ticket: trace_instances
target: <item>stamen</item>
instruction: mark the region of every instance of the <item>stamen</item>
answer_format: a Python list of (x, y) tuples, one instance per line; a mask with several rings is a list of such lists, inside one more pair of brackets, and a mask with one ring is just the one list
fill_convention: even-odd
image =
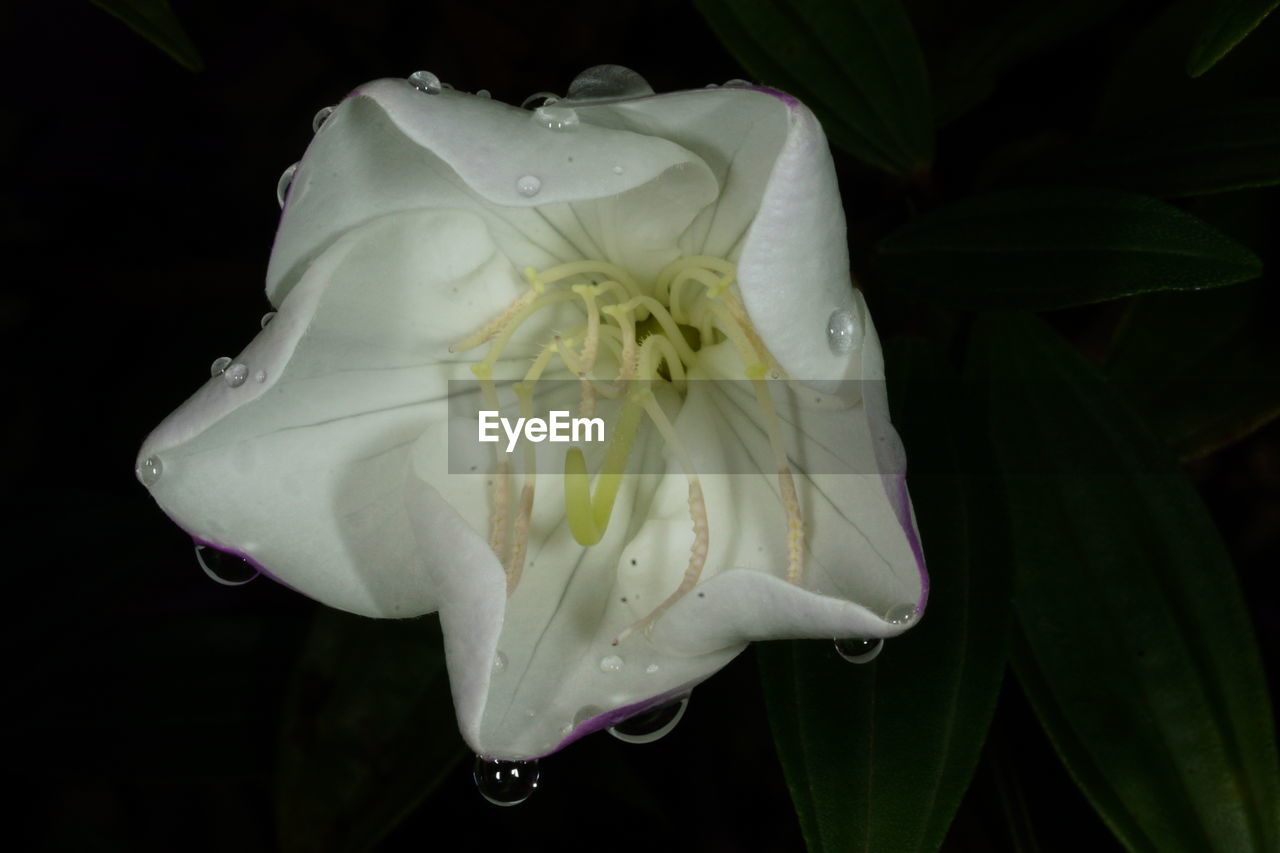
[(658, 402), (646, 391), (644, 401), (644, 409), (676, 456), (688, 479), (688, 499), (694, 534), (689, 563), (681, 582), (675, 591), (646, 616), (627, 627), (614, 638), (612, 645), (618, 645), (637, 629), (648, 630), (664, 612), (696, 586), (707, 558), (709, 543), (709, 530), (705, 502), (699, 480), (686, 450)]

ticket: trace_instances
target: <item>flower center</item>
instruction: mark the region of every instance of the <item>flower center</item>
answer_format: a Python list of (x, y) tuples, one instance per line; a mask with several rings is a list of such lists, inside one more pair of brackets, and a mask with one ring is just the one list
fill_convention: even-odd
[[(661, 614), (696, 585), (706, 561), (710, 534), (702, 488), (688, 451), (653, 393), (661, 385), (681, 392), (703, 349), (729, 341), (744, 377), (752, 382), (775, 462), (788, 537), (788, 581), (798, 584), (803, 566), (803, 526), (800, 507), (766, 378), (780, 378), (784, 375), (752, 325), (734, 289), (736, 266), (723, 258), (690, 255), (670, 263), (647, 288), (620, 267), (598, 259), (566, 263), (539, 272), (530, 267), (523, 271), (530, 288), (483, 328), (449, 348), (458, 353), (489, 343), (485, 357), (473, 366), (487, 410), (500, 410), (492, 371), (518, 329), (533, 316), (553, 306), (576, 302), (586, 319), (577, 328), (555, 333), (540, 346), (524, 377), (514, 386), (522, 418), (533, 417), (533, 385), (557, 358), (581, 383), (580, 416), (591, 417), (600, 396), (622, 403), (593, 492), (583, 450), (574, 446), (566, 454), (564, 475), (566, 520), (577, 543), (587, 547), (599, 542), (606, 531), (636, 434), (644, 419), (654, 425), (681, 466), (688, 482), (688, 500), (694, 536), (689, 563), (680, 585), (658, 607), (617, 635), (615, 645), (637, 628), (649, 628)], [(509, 594), (519, 583), (527, 551), (536, 469), (534, 447), (526, 440), (521, 451), (522, 484), (513, 519), (509, 517), (513, 475), (511, 463), (501, 458), (494, 481), (490, 544), (506, 569)]]

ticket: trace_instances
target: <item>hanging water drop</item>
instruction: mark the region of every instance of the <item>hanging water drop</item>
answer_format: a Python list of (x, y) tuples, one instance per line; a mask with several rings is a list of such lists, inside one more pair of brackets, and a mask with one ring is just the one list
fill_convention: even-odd
[(532, 197), (538, 194), (541, 188), (542, 184), (541, 180), (535, 176), (531, 175), (526, 175), (519, 177), (516, 183), (517, 192), (521, 195), (527, 197)]
[(851, 663), (860, 664), (869, 663), (879, 655), (883, 647), (883, 640), (879, 638), (845, 638), (834, 640), (835, 650), (843, 659)]
[(540, 779), (540, 769), (537, 761), (510, 761), (492, 760), (477, 756), (473, 770), (473, 779), (480, 794), (492, 804), (505, 807), (517, 805), (525, 801), (537, 787)]
[(277, 198), (279, 206), (283, 208), (295, 174), (298, 168), (298, 163), (294, 163), (285, 169), (277, 183)]
[(521, 104), (521, 108), (526, 109), (531, 109), (540, 106), (548, 106), (561, 100), (560, 96), (550, 92), (541, 91), (533, 94), (524, 99)]
[(136, 476), (143, 485), (148, 487), (156, 483), (160, 478), (163, 470), (163, 466), (159, 457), (153, 455), (148, 457), (139, 464), (136, 469)]
[(575, 128), (581, 123), (576, 111), (569, 107), (543, 105), (534, 110), (532, 119), (542, 126), (552, 130), (566, 130)]
[(734, 78), (725, 82), (722, 87), (731, 88), (749, 88), (754, 85), (749, 81), (738, 78)]
[(246, 584), (258, 577), (259, 571), (245, 559), (204, 544), (195, 544), (195, 552), (198, 563), (205, 574), (217, 583), (228, 586), (238, 586)]
[(827, 331), (827, 338), (830, 349), (835, 355), (845, 355), (853, 351), (861, 344), (861, 335), (855, 313), (847, 309), (840, 309), (833, 312), (829, 317)]
[(654, 94), (654, 90), (640, 74), (631, 69), (618, 65), (606, 64), (589, 68), (578, 74), (570, 84), (567, 94), (567, 99), (578, 100), (589, 100), (640, 97)]
[(660, 739), (672, 731), (684, 715), (690, 697), (686, 695), (678, 699), (646, 710), (608, 729), (609, 733), (618, 739), (628, 743), (649, 743)]
[(623, 659), (617, 655), (609, 655), (601, 659), (599, 666), (602, 672), (618, 672), (622, 670), (625, 664)]
[(408, 80), (417, 90), (426, 94), (435, 95), (440, 93), (442, 89), (442, 85), (440, 80), (437, 75), (429, 71), (419, 70), (409, 75)]
[(246, 364), (236, 362), (226, 367), (222, 374), (225, 381), (231, 387), (238, 387), (244, 384), (248, 376), (248, 368)]
[(215, 377), (220, 375), (231, 365), (233, 360), (229, 357), (224, 356), (218, 358), (213, 361), (210, 367), (210, 376)]
[(915, 605), (908, 603), (903, 603), (890, 608), (886, 613), (884, 617), (885, 621), (895, 625), (903, 625), (908, 623), (914, 619), (916, 615), (916, 609)]
[(314, 116), (312, 122), (313, 133), (318, 132), (336, 108), (332, 106), (327, 106), (320, 109)]
[(260, 328), (266, 329), (266, 327), (276, 315), (277, 311), (270, 311), (261, 316), (260, 323)]

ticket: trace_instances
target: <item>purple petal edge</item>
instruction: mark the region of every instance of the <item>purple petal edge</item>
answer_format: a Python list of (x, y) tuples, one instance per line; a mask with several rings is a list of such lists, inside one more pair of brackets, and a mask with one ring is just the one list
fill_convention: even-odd
[(588, 719), (580, 724), (567, 736), (551, 750), (538, 758), (542, 758), (560, 751), (582, 737), (613, 726), (652, 708), (689, 694), (697, 682), (690, 682), (666, 692), (630, 705), (620, 707)]

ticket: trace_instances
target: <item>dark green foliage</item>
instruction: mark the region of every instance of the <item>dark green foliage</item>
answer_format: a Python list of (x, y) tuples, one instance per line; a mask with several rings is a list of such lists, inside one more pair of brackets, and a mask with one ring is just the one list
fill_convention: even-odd
[(881, 656), (869, 664), (853, 665), (838, 657), (829, 640), (766, 643), (757, 650), (775, 739), (810, 851), (933, 851), (941, 844), (977, 763), (1004, 672), (1009, 603), (1004, 544), (1007, 538), (984, 478), (978, 475), (964, 445), (974, 440), (968, 423), (947, 431), (936, 428), (963, 407), (957, 380), (946, 373), (936, 352), (918, 340), (889, 349), (894, 421), (902, 432), (911, 461), (910, 486), (930, 564), (933, 595), (922, 623), (901, 637), (888, 640)]

